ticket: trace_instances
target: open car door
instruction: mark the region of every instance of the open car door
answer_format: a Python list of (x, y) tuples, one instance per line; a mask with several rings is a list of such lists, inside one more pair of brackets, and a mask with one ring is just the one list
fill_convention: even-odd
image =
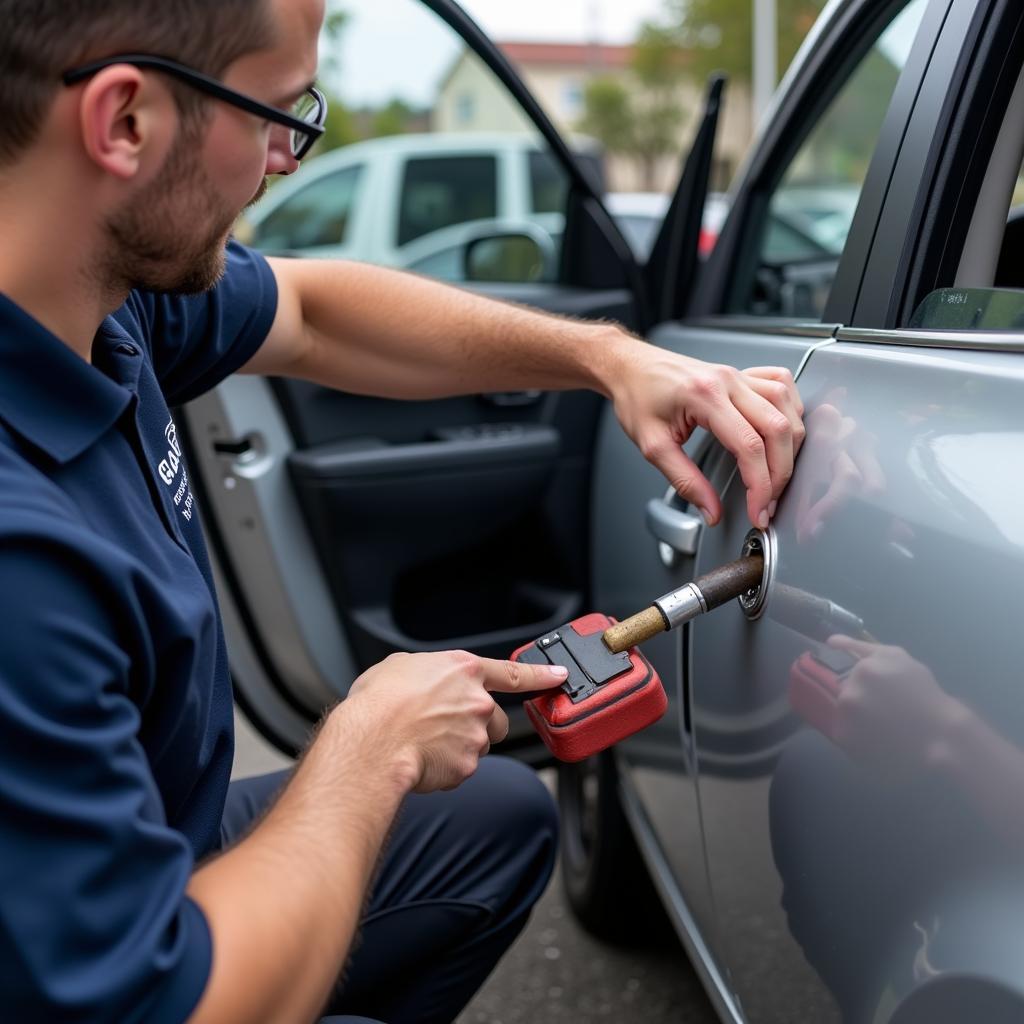
[[(180, 421), (191, 458), (217, 574), (237, 699), (256, 726), (285, 751), (298, 749), (323, 708), (343, 696), (358, 673), (392, 653), (463, 649), (506, 658), (516, 647), (590, 609), (592, 455), (604, 401), (594, 393), (530, 391), (404, 402), (360, 397), (302, 382), (236, 376), (180, 411)], [(294, 180), (294, 209), (276, 223), (301, 225), (305, 240), (318, 237), (309, 220), (324, 211), (316, 230), (337, 230), (339, 208), (350, 201), (349, 222), (366, 204), (381, 211), (377, 231), (417, 252), (469, 224), (456, 252), (434, 253), (436, 266), (463, 268), (461, 283), (493, 296), (576, 317), (612, 319), (642, 333), (650, 323), (651, 286), (602, 203), (595, 177), (562, 139), (505, 58), (458, 6), (445, 0), (391, 0), (383, 41), (413, 40), (418, 52), (444, 54), (440, 77), (421, 83), (436, 131), (423, 136), (423, 152), (387, 139), (387, 161), (367, 142), (354, 199), (352, 172), (332, 195), (328, 175), (312, 173), (306, 196)], [(382, 15), (376, 0), (350, 4), (349, 22), (364, 59)], [(475, 152), (465, 141), (479, 111), (507, 127), (516, 144), (500, 147), (482, 137)], [(521, 710), (502, 750), (533, 759), (545, 754)], [(500, 258), (507, 238), (540, 240), (545, 259), (523, 271), (519, 261)], [(473, 267), (481, 245), (498, 254), (492, 278)], [(685, 232), (697, 230), (704, 187), (692, 174), (697, 214), (685, 220)], [(403, 70), (402, 54), (381, 51), (371, 59)], [(658, 260), (679, 270), (665, 244), (659, 243)], [(416, 331), (416, 309), (409, 309), (409, 331)]]

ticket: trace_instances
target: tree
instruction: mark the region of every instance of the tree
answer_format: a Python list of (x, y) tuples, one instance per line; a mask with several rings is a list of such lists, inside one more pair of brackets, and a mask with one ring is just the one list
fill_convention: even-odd
[(610, 152), (629, 153), (633, 149), (634, 138), (633, 113), (631, 96), (621, 79), (608, 76), (601, 76), (590, 81), (585, 90), (585, 104), (586, 112), (579, 126), (581, 131), (600, 140)]
[[(690, 66), (694, 75), (703, 82), (714, 71), (724, 71), (734, 80), (750, 82), (752, 77), (753, 19), (752, 10), (753, 0), (665, 0), (666, 21), (665, 28), (690, 55)], [(780, 71), (788, 67), (800, 45), (823, 8), (825, 0), (777, 0), (778, 47), (777, 58)]]
[(635, 88), (620, 78), (605, 76), (592, 80), (585, 90), (586, 113), (579, 126), (582, 131), (599, 139), (609, 151), (634, 157), (640, 163), (645, 187), (653, 190), (656, 186), (657, 163), (661, 157), (676, 150), (685, 113), (679, 98), (679, 85), (687, 74), (686, 59), (672, 31), (656, 24), (646, 23), (642, 27), (631, 57), (629, 69)]
[(325, 82), (335, 83), (339, 80), (341, 64), (340, 54), (342, 37), (350, 15), (334, 0), (330, 0), (325, 17), (320, 49), (320, 86), (328, 102), (328, 114), (323, 135), (316, 145), (314, 153), (319, 154), (348, 145), (359, 140), (360, 135), (352, 113), (340, 98)]
[(373, 114), (370, 131), (373, 138), (405, 134), (409, 129), (410, 122), (416, 114), (409, 105), (399, 98), (394, 98)]
[(685, 113), (680, 98), (680, 83), (690, 75), (685, 54), (670, 30), (649, 21), (642, 26), (631, 60), (631, 69), (640, 86), (635, 103), (635, 152), (641, 163), (646, 188), (652, 191), (656, 186), (657, 164), (660, 158), (677, 151)]

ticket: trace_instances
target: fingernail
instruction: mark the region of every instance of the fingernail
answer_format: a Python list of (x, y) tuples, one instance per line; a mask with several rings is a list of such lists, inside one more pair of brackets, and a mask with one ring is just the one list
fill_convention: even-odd
[(777, 510), (778, 504), (778, 500), (773, 500), (770, 504), (768, 508), (768, 512), (769, 518), (774, 518)]
[(767, 529), (770, 522), (770, 518), (769, 511), (766, 509), (761, 512), (758, 519), (758, 523), (761, 529)]
[(548, 670), (551, 675), (557, 678), (564, 679), (568, 677), (569, 672), (567, 668), (563, 666), (550, 666)]
[(713, 517), (710, 511), (700, 506), (699, 510), (705, 521), (708, 526), (713, 526)]

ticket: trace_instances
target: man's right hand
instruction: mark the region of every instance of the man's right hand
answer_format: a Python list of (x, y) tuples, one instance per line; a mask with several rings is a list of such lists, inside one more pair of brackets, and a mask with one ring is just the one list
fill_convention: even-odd
[(396, 764), (407, 776), (412, 791), (422, 793), (455, 788), (475, 772), (481, 757), (508, 734), (508, 717), (491, 696), (491, 692), (524, 693), (557, 687), (566, 680), (566, 670), (484, 658), (462, 651), (419, 654), (395, 654), (365, 672), (354, 682), (347, 700), (337, 709), (360, 724), (360, 732), (384, 761)]

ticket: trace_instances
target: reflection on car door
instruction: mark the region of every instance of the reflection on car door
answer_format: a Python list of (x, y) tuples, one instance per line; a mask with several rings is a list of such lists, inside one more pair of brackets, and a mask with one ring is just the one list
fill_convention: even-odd
[[(920, 0), (893, 7), (861, 6), (858, 20), (840, 9), (812, 42), (819, 52), (803, 76), (789, 84), (767, 137), (739, 190), (696, 301), (704, 316), (656, 328), (651, 341), (684, 354), (739, 367), (779, 364), (798, 374), (814, 350), (831, 345), (837, 322), (821, 318), (828, 301), (831, 315), (845, 320), (853, 306), (829, 298), (855, 291), (885, 193), (886, 172), (899, 152), (899, 136), (913, 106), (913, 81), (926, 66), (927, 40), (918, 40), (915, 60), (909, 59), (927, 4)], [(707, 983), (744, 996), (747, 989), (734, 980), (771, 962), (779, 899), (768, 852), (763, 778), (792, 725), (785, 702), (771, 687), (743, 674), (746, 620), (725, 608), (708, 619), (730, 623), (734, 632), (709, 639), (703, 619), (681, 634), (666, 634), (645, 646), (670, 691), (670, 711), (661, 723), (617, 748), (633, 826), (647, 837), (645, 852), (685, 932), (696, 927), (707, 950), (691, 944), (691, 955), (707, 958)], [(657, 477), (636, 460), (611, 424), (602, 435), (597, 474), (595, 592), (617, 615), (630, 612), (706, 570), (738, 557), (748, 524), (734, 461), (700, 431), (687, 447), (719, 490), (729, 486), (725, 520), (715, 531), (700, 531), (699, 558), (694, 545), (673, 548), (664, 524), (689, 513), (672, 497), (650, 509), (621, 495), (663, 496)], [(814, 288), (798, 252), (787, 265), (771, 226), (802, 201), (810, 218), (812, 205), (841, 193), (841, 237), (829, 262), (816, 257)], [(827, 1021), (830, 1003), (806, 965), (799, 974), (809, 993), (807, 1004), (806, 1020)], [(638, 541), (617, 557), (608, 557), (622, 525)], [(757, 940), (739, 953), (733, 941), (760, 920)], [(734, 684), (722, 685), (718, 658), (726, 670), (738, 673)], [(841, 130), (852, 109), (857, 111), (857, 130)], [(750, 1020), (790, 1019), (750, 1013)], [(726, 997), (725, 1012), (742, 1012)], [(836, 183), (836, 168), (845, 168), (840, 187)], [(858, 210), (851, 221), (850, 193)]]
[[(872, 1020), (932, 976), (990, 978), (993, 990), (1020, 980), (1020, 832), (1006, 820), (1017, 810), (994, 802), (1000, 784), (990, 773), (972, 784), (955, 746), (946, 747), (951, 719), (993, 751), (1009, 741), (1006, 770), (1020, 771), (1024, 725), (1019, 698), (1021, 648), (1014, 597), (1024, 564), (1016, 491), (996, 483), (1024, 451), (1019, 412), (1024, 380), (1019, 356), (987, 352), (957, 354), (888, 347), (915, 342), (893, 331), (888, 344), (855, 344), (855, 330), (813, 356), (802, 379), (808, 407), (808, 444), (777, 520), (779, 564), (765, 618), (749, 624), (738, 611), (701, 622), (693, 633), (697, 727), (712, 690), (736, 707), (735, 721), (774, 707), (781, 727), (757, 772), (733, 778), (702, 770), (700, 790), (716, 903), (733, 978), (752, 1021), (777, 1019), (778, 1006), (815, 1006), (813, 1020)], [(742, 530), (736, 496), (730, 528), (701, 554), (709, 564), (732, 553)], [(853, 659), (827, 642), (834, 633), (855, 637)], [(852, 686), (851, 704), (836, 703), (843, 687)], [(913, 1020), (963, 1020), (934, 1012)], [(763, 984), (767, 959), (774, 983)], [(870, 659), (859, 676), (856, 658)]]
[[(825, 1022), (885, 1020), (916, 977), (933, 969), (927, 957), (945, 908), (929, 900), (941, 869), (928, 858), (961, 857), (939, 808), (947, 801), (921, 777), (903, 791), (879, 774), (871, 752), (859, 766), (835, 746), (835, 700), (856, 659), (826, 643), (832, 634), (850, 634), (863, 644), (896, 642), (903, 649), (882, 666), (893, 684), (914, 675), (922, 693), (936, 693), (909, 661), (921, 658), (933, 639), (918, 612), (933, 616), (941, 606), (942, 549), (951, 539), (940, 509), (951, 496), (942, 474), (961, 472), (965, 454), (944, 435), (958, 432), (926, 409), (956, 390), (952, 364), (942, 368), (840, 342), (816, 348), (800, 378), (809, 434), (776, 520), (778, 562), (768, 610), (754, 623), (736, 606), (700, 621), (692, 628), (693, 714), (699, 772), (699, 799), (722, 959), (744, 1014), (751, 1022), (798, 1018)], [(915, 18), (919, 31), (892, 99), (827, 309), (846, 322), (866, 268), (884, 204), (900, 200), (875, 184), (892, 180), (901, 138), (916, 114), (913, 102), (900, 111), (901, 97), (918, 95), (947, 11), (911, 4), (878, 38), (874, 51), (894, 52), (885, 35)], [(698, 573), (738, 556), (747, 528), (741, 487), (732, 482), (723, 528), (705, 535), (698, 560)], [(874, 706), (878, 744), (909, 746), (910, 732), (898, 736), (907, 708)], [(935, 472), (933, 441), (957, 451), (958, 467)], [(985, 418), (1005, 418), (1005, 397)], [(951, 636), (934, 649), (950, 651)]]

